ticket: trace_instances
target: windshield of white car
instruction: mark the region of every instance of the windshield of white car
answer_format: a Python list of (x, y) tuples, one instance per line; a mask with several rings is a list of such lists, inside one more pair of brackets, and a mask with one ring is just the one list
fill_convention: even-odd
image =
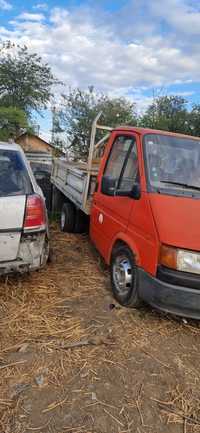
[(21, 195), (31, 194), (33, 191), (31, 183), (27, 169), (23, 159), (19, 151), (0, 149), (0, 197), (12, 196)]
[(193, 189), (197, 191), (200, 190), (200, 140), (193, 139), (189, 136), (188, 138), (161, 134), (148, 134), (144, 136), (144, 141), (146, 160), (147, 175), (150, 186), (155, 189), (162, 189), (186, 190)]

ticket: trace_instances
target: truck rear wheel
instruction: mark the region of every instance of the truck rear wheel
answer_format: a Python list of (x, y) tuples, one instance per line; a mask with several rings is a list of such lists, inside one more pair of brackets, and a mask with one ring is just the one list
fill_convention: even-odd
[(87, 223), (85, 214), (81, 210), (77, 209), (76, 208), (75, 219), (75, 223), (74, 232), (77, 233), (83, 233), (87, 231)]
[(141, 306), (142, 302), (139, 297), (137, 289), (137, 266), (136, 268), (134, 257), (130, 249), (125, 245), (120, 245), (115, 248), (112, 254), (111, 263), (111, 281), (112, 289), (115, 299), (122, 305), (128, 307), (134, 307), (136, 308)]
[(69, 202), (65, 202), (62, 207), (60, 221), (60, 226), (62, 231), (71, 233), (74, 232), (75, 222), (75, 209), (73, 204)]

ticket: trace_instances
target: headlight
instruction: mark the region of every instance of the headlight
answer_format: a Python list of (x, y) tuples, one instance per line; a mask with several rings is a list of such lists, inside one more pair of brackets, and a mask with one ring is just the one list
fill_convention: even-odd
[(178, 250), (177, 259), (177, 268), (178, 270), (192, 273), (200, 274), (200, 255), (199, 253), (191, 252), (183, 250)]
[(160, 264), (169, 268), (190, 273), (200, 274), (200, 253), (185, 250), (166, 246), (162, 245), (161, 247), (159, 260)]

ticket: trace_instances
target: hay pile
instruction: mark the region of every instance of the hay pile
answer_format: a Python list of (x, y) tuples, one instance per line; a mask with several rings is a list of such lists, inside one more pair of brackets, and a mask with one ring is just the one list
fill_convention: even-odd
[[(65, 235), (53, 228), (52, 244), (54, 252), (53, 262), (44, 270), (19, 277), (5, 278), (0, 281), (0, 433), (27, 433), (33, 431), (40, 431), (46, 433), (143, 433), (175, 432), (174, 426), (180, 426), (184, 433), (200, 432), (199, 377), (200, 369), (197, 363), (194, 369), (193, 361), (197, 358), (200, 338), (198, 325), (191, 322), (187, 324), (161, 316), (147, 308), (137, 311), (128, 310), (115, 305), (112, 311), (109, 304), (113, 301), (110, 291), (108, 272), (90, 245), (86, 236)], [(188, 344), (193, 348), (188, 354)]]

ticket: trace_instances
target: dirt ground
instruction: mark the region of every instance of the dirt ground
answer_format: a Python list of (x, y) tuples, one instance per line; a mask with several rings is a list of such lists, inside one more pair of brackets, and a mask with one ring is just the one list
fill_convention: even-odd
[(52, 232), (52, 244), (54, 251), (54, 260), (45, 269), (27, 276), (8, 278), (0, 281), (0, 433), (29, 433), (33, 432), (52, 433), (182, 433), (200, 432), (200, 328), (198, 322), (180, 320), (160, 314), (146, 307), (138, 311), (119, 307), (112, 299), (108, 272), (88, 240), (87, 236), (62, 234), (54, 228)]

